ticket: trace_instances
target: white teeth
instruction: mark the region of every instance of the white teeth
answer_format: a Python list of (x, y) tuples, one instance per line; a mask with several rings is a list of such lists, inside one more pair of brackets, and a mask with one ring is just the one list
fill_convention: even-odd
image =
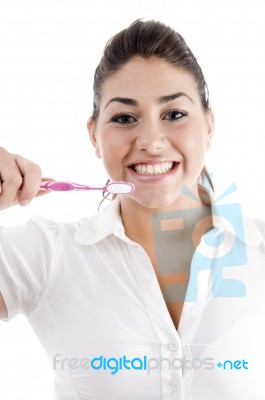
[(164, 163), (154, 164), (155, 165), (149, 164), (137, 164), (133, 166), (134, 169), (138, 174), (143, 175), (153, 175), (162, 174), (167, 172), (172, 169), (173, 165), (173, 162), (162, 162)]
[(147, 173), (149, 174), (153, 174), (154, 173), (154, 169), (152, 165), (147, 165)]
[(159, 174), (161, 172), (161, 168), (160, 165), (154, 165), (153, 170), (154, 168), (154, 173), (157, 174)]

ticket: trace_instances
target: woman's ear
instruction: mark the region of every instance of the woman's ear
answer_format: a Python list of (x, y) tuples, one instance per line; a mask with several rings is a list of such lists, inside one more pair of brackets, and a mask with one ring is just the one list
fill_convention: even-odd
[(101, 158), (96, 132), (96, 126), (95, 122), (90, 116), (89, 120), (88, 118), (87, 127), (89, 134), (90, 139), (95, 149), (95, 152), (98, 158)]
[(212, 109), (210, 109), (207, 113), (206, 117), (207, 121), (208, 128), (206, 144), (206, 150), (210, 149), (211, 145), (211, 141), (214, 133), (215, 123), (215, 117), (214, 113)]

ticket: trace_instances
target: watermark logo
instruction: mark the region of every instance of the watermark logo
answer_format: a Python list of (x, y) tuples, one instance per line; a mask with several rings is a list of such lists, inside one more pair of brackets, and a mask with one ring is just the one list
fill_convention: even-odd
[(211, 370), (217, 367), (224, 370), (233, 370), (248, 369), (248, 362), (244, 359), (230, 360), (228, 359), (222, 362), (216, 363), (212, 357), (204, 358), (193, 358), (191, 359), (185, 356), (181, 358), (176, 357), (171, 359), (164, 357), (154, 358), (156, 357), (149, 357), (146, 355), (139, 357), (128, 358), (126, 355), (119, 357), (111, 357), (107, 358), (102, 355), (91, 359), (87, 358), (61, 358), (61, 353), (56, 353), (53, 358), (53, 369), (92, 369), (98, 371), (109, 371), (111, 375), (115, 375), (120, 371), (130, 371), (134, 370), (143, 371), (149, 375), (153, 370), (161, 369), (178, 370), (186, 369), (189, 370), (201, 370), (199, 369)]
[[(239, 203), (219, 204), (220, 200), (237, 190), (236, 184), (232, 184), (212, 203), (211, 207), (184, 209), (158, 213), (153, 215), (152, 220), (156, 257), (159, 274), (165, 274), (182, 273), (187, 271), (187, 263), (191, 264), (189, 286), (182, 284), (169, 285), (164, 291), (166, 301), (180, 301), (187, 288), (185, 301), (190, 302), (197, 300), (197, 280), (198, 272), (202, 270), (211, 269), (212, 273), (212, 297), (244, 297), (246, 293), (246, 288), (244, 283), (236, 279), (223, 279), (223, 269), (227, 267), (242, 266), (247, 263), (247, 257), (241, 208)], [(182, 193), (200, 202), (190, 190), (184, 187)], [(166, 220), (168, 227), (171, 220), (173, 228), (163, 229)], [(197, 239), (200, 233), (203, 234), (200, 245)], [(189, 257), (192, 248), (193, 255), (191, 263)], [(210, 222), (213, 218), (214, 227), (210, 226)], [(202, 232), (203, 227), (206, 231)], [(185, 237), (183, 234), (185, 228)]]

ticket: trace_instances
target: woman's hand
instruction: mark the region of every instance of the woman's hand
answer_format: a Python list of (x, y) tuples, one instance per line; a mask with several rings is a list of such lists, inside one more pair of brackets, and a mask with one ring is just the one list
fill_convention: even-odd
[(35, 197), (40, 196), (50, 192), (39, 188), (42, 182), (42, 181), (53, 180), (52, 178), (42, 178), (41, 168), (33, 162), (19, 155), (10, 153), (2, 147), (0, 147), (0, 210), (4, 209), (17, 204), (24, 206), (28, 204)]

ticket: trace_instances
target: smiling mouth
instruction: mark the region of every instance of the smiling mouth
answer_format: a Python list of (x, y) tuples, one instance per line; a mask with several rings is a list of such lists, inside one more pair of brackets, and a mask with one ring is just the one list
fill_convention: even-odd
[(130, 168), (134, 170), (137, 174), (142, 175), (148, 176), (153, 175), (158, 175), (165, 174), (172, 170), (178, 163), (171, 161), (165, 161), (167, 162), (163, 162), (155, 164), (140, 163), (131, 165)]

